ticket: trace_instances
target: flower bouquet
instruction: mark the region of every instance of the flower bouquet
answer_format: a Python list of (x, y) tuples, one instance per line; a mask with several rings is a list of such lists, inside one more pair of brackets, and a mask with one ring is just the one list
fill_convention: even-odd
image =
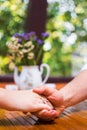
[(6, 44), (8, 48), (8, 55), (10, 59), (10, 63), (12, 63), (17, 66), (30, 65), (38, 65), (38, 63), (42, 55), (43, 50), (43, 46), (45, 39), (49, 36), (47, 32), (41, 33), (41, 35), (42, 36), (38, 37), (35, 32), (30, 32), (28, 33), (21, 33), (23, 34), (18, 33), (14, 34), (10, 41)]

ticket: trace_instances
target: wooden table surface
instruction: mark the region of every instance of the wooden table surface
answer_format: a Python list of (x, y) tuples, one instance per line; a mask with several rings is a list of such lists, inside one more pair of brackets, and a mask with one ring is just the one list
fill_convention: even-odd
[[(55, 119), (54, 121), (50, 122), (41, 122), (38, 118), (33, 115), (30, 114), (26, 115), (21, 112), (12, 112), (4, 110), (1, 109), (0, 112), (0, 130), (87, 130), (87, 109), (84, 109), (83, 105), (81, 108), (82, 109), (76, 109), (76, 108), (72, 110), (73, 109), (66, 109), (63, 114)], [(65, 85), (64, 83), (60, 83), (62, 84), (57, 84), (57, 87), (58, 89)], [(8, 83), (0, 83), (0, 87), (6, 87), (4, 86)]]

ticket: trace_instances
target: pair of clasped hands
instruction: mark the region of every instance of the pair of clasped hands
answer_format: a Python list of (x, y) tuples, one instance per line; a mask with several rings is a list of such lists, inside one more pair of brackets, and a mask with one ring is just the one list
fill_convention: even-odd
[(86, 99), (87, 99), (87, 69), (82, 71), (76, 76), (76, 77), (62, 88), (60, 90), (56, 90), (56, 89), (44, 86), (38, 87), (31, 90), (18, 90), (16, 91), (12, 90), (8, 90), (1, 88), (0, 89), (0, 108), (12, 111), (21, 111), (25, 113), (29, 112), (44, 120), (52, 120), (54, 119), (62, 113), (66, 108), (74, 105)]
[(46, 86), (42, 86), (31, 90), (25, 90), (13, 91), (13, 94), (11, 100), (13, 97), (14, 106), (13, 105), (12, 112), (14, 107), (14, 111), (15, 110), (24, 112), (24, 114), (27, 114), (29, 112), (34, 115), (38, 117), (38, 118), (42, 120), (49, 121), (54, 119), (63, 112), (64, 108), (63, 104), (62, 106), (63, 100), (62, 95), (58, 94), (58, 90), (52, 88), (44, 87)]
[[(22, 102), (19, 103), (24, 105), (22, 107), (21, 105), (22, 110), (20, 111), (23, 111), (25, 113), (30, 112), (39, 118), (43, 120), (49, 121), (54, 119), (63, 112), (64, 108), (65, 107), (61, 104), (63, 104), (63, 100), (62, 96), (58, 93), (58, 90), (52, 88), (44, 87), (46, 86), (42, 86), (31, 90), (22, 90), (24, 91), (20, 90), (19, 93), (20, 91), (20, 95), (18, 95), (18, 99), (20, 96), (20, 100), (19, 98), (20, 102), (22, 98)], [(24, 106), (24, 109), (23, 107)]]
[(37, 99), (41, 99), (40, 103), (42, 104), (42, 106), (43, 106), (41, 110), (38, 111), (33, 113), (34, 114), (38, 117), (43, 120), (49, 121), (54, 119), (58, 116), (63, 112), (65, 107), (64, 108), (63, 101), (62, 95), (58, 92), (59, 91), (55, 89), (42, 86), (34, 89), (33, 88), (33, 92), (35, 92), (35, 94), (40, 94), (36, 96), (39, 96), (36, 98), (37, 106), (39, 110), (39, 105), (41, 105), (37, 103), (39, 103), (38, 101), (40, 101)]
[[(82, 71), (75, 77), (75, 78), (64, 86), (64, 87), (59, 90), (53, 89), (55, 88), (46, 87), (42, 86), (34, 89), (32, 91), (33, 94), (37, 95), (37, 98), (35, 98), (35, 101), (33, 97), (31, 99), (33, 104), (31, 105), (33, 109), (31, 109), (31, 113), (32, 112), (38, 117), (45, 120), (51, 120), (56, 119), (54, 118), (58, 116), (67, 108), (83, 101), (87, 99), (87, 69)], [(36, 110), (33, 108), (36, 107)], [(34, 104), (35, 102), (35, 106)], [(33, 110), (35, 111), (32, 111)]]
[[(57, 90), (55, 89), (50, 88), (42, 86), (31, 90), (19, 90), (13, 91), (15, 90), (9, 90), (2, 88), (0, 88), (0, 109), (5, 109), (9, 111), (19, 111), (23, 112), (27, 114), (29, 112), (35, 115), (41, 119), (46, 120), (51, 120), (55, 118), (57, 116), (63, 111), (62, 102), (63, 101), (61, 96), (59, 95)], [(58, 110), (57, 110), (54, 108), (58, 107)], [(57, 98), (55, 97), (57, 94)]]

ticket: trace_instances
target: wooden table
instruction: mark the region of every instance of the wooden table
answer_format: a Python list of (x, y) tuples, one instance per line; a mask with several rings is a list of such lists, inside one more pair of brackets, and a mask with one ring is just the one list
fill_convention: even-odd
[[(25, 115), (21, 112), (11, 112), (4, 110), (0, 110), (0, 130), (48, 130), (46, 129), (51, 130), (87, 130), (87, 110), (85, 110), (84, 111), (84, 107), (82, 107), (83, 109), (79, 110), (75, 108), (74, 110), (73, 108), (73, 112), (71, 109), (66, 109), (64, 113), (59, 117), (54, 120), (55, 121), (49, 122), (41, 122), (38, 118), (34, 116), (29, 114), (27, 115)], [(57, 87), (58, 89), (65, 85), (64, 83), (60, 84), (57, 84)], [(6, 83), (1, 83), (0, 85), (1, 87), (5, 87)]]

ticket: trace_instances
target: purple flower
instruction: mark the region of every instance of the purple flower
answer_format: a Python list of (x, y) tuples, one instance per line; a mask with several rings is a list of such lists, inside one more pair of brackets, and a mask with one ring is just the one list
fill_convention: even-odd
[(37, 39), (36, 33), (32, 31), (32, 32), (27, 33), (28, 36), (30, 40), (34, 41), (38, 40)]
[(38, 39), (38, 37), (34, 31), (27, 33), (16, 33), (15, 32), (14, 37), (18, 38), (18, 43), (25, 43), (27, 41), (34, 41), (38, 43), (39, 44), (43, 44), (43, 40), (49, 36), (50, 35), (46, 32), (41, 33), (41, 39)]
[(37, 34), (33, 31), (28, 33), (27, 32), (28, 36), (33, 36)]
[(40, 39), (37, 40), (38, 44), (43, 44), (43, 41)]
[(17, 37), (21, 37), (22, 35), (18, 33), (16, 33), (12, 36)]
[(23, 40), (27, 40), (25, 41), (29, 40), (29, 36), (28, 33), (24, 33), (20, 34), (21, 33), (18, 33), (14, 34), (14, 37), (18, 38), (18, 42), (21, 43), (22, 41)]
[(41, 33), (41, 36), (44, 38), (46, 38), (50, 35), (46, 32), (42, 32), (44, 33)]
[(18, 40), (18, 43), (21, 43), (22, 41), (22, 39), (20, 37)]
[(22, 34), (22, 38), (26, 39), (24, 40), (29, 40), (29, 37), (27, 33), (23, 33), (25, 34)]

